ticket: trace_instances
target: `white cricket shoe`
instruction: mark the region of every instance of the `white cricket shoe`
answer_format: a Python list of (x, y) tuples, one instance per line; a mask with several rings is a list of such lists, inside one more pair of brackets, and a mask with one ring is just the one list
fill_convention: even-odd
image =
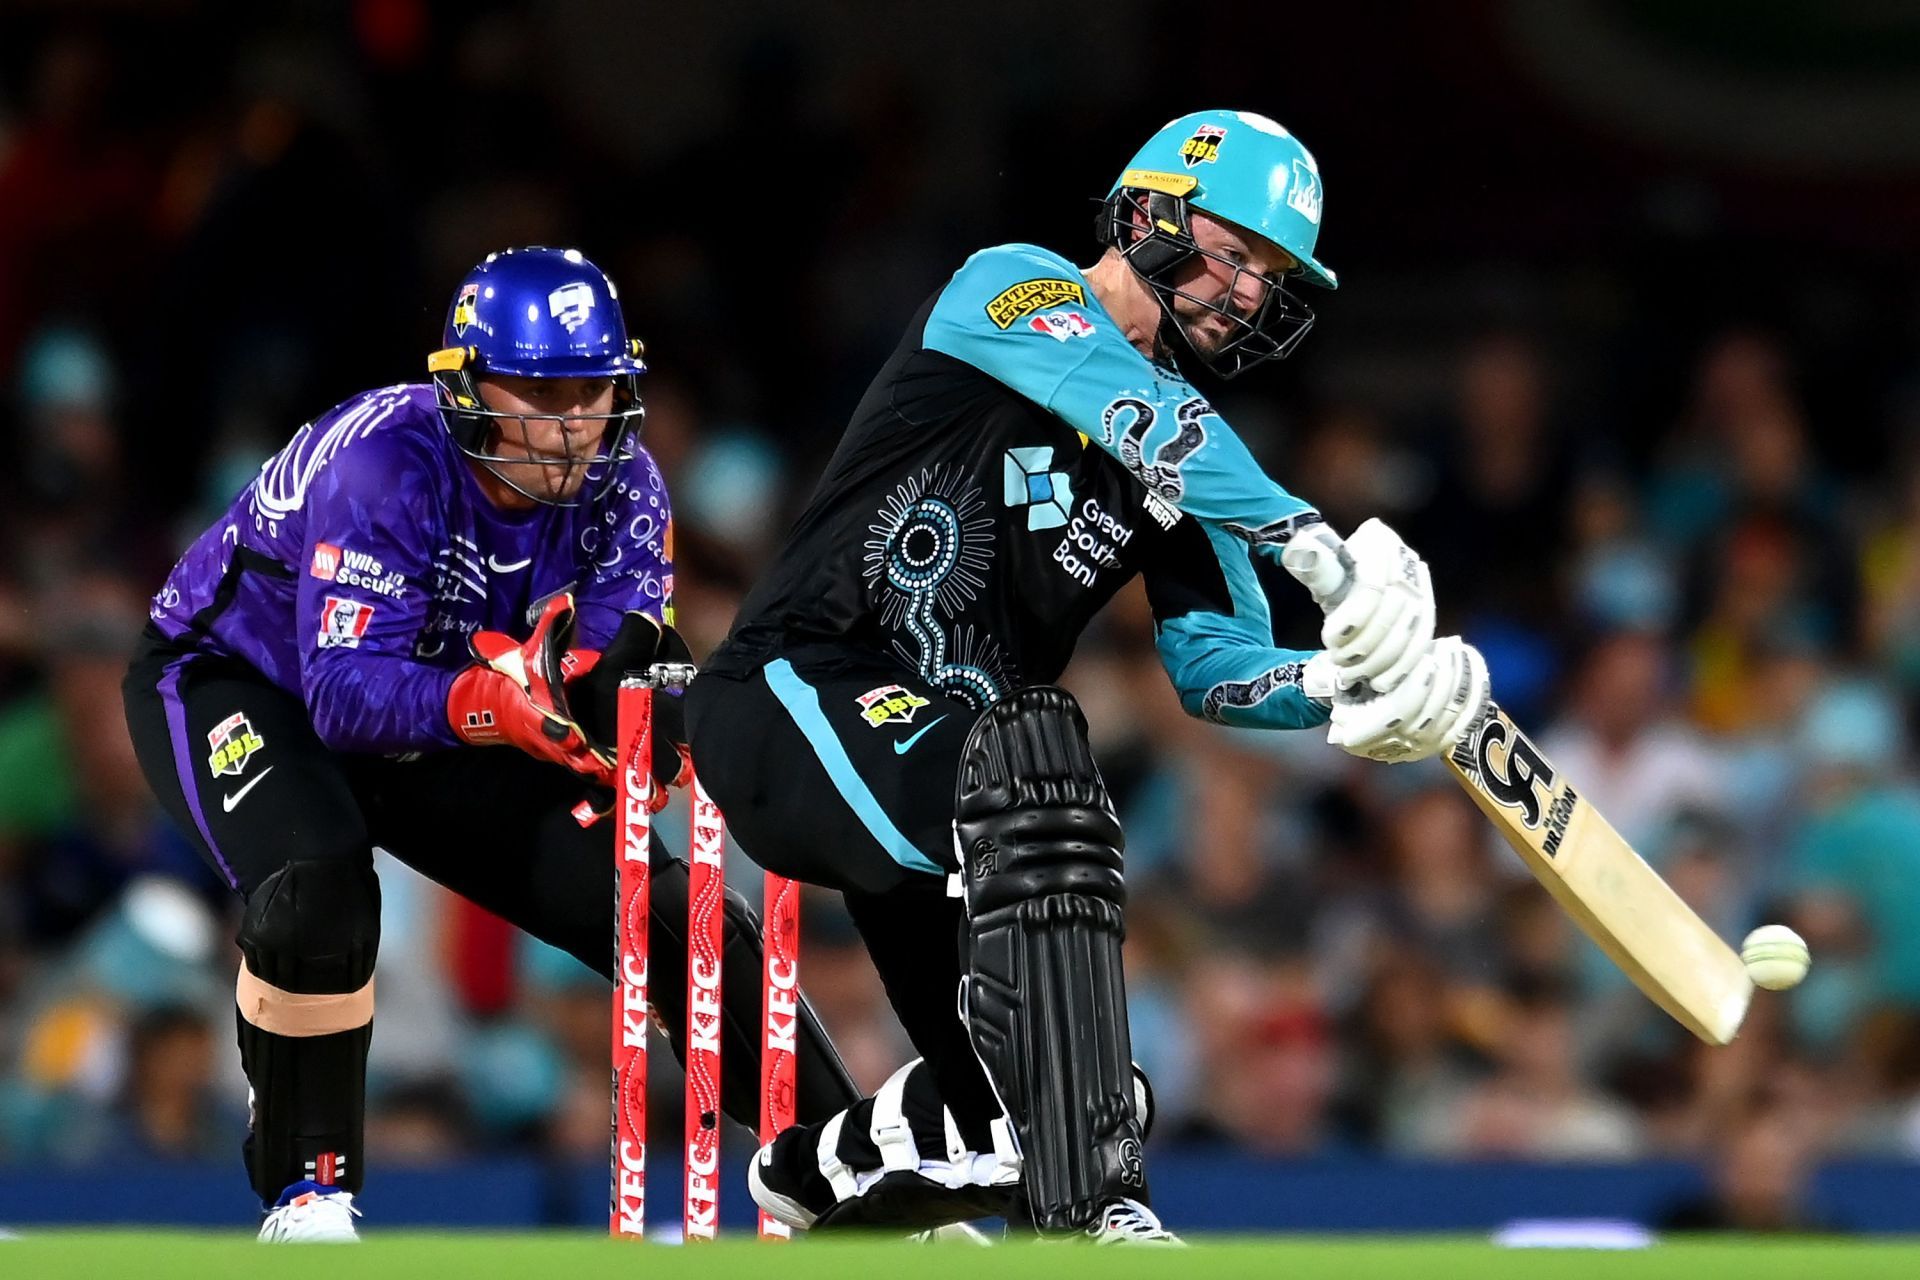
[(801, 1203), (799, 1187), (787, 1185), (791, 1181), (783, 1176), (784, 1170), (774, 1164), (774, 1148), (779, 1138), (761, 1148), (748, 1168), (748, 1184), (751, 1197), (759, 1208), (794, 1231), (811, 1230), (819, 1216), (819, 1211)]
[(993, 1240), (969, 1223), (960, 1222), (929, 1229), (912, 1234), (908, 1238), (911, 1243), (936, 1245), (941, 1244), (957, 1244), (978, 1247), (993, 1247)]
[(359, 1239), (353, 1220), (362, 1213), (353, 1203), (353, 1193), (308, 1181), (302, 1181), (288, 1187), (263, 1222), (258, 1239), (267, 1243), (357, 1243)]
[(1086, 1228), (1086, 1235), (1097, 1245), (1113, 1245), (1117, 1244), (1165, 1247), (1185, 1247), (1185, 1242), (1163, 1226), (1155, 1214), (1143, 1204), (1127, 1198), (1117, 1198), (1105, 1204), (1096, 1220)]

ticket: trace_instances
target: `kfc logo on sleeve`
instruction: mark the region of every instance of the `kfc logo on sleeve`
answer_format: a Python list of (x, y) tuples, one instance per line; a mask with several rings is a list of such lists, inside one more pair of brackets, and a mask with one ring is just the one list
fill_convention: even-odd
[(322, 648), (358, 648), (375, 611), (372, 604), (329, 595), (325, 600), (318, 645)]
[(1063, 343), (1075, 338), (1083, 338), (1095, 332), (1095, 326), (1078, 311), (1056, 311), (1034, 316), (1029, 322), (1029, 326), (1036, 332), (1049, 336)]

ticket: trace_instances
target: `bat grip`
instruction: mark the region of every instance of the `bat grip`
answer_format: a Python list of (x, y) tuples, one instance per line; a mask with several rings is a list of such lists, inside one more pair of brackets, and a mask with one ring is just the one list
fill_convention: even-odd
[(1330, 541), (1298, 542), (1289, 546), (1282, 557), (1282, 564), (1292, 576), (1308, 589), (1325, 611), (1330, 611), (1344, 600), (1350, 588), (1355, 572), (1355, 563), (1342, 542), (1335, 538)]
[[(1329, 528), (1327, 538), (1291, 544), (1282, 557), (1283, 567), (1308, 590), (1325, 611), (1333, 610), (1347, 597), (1356, 572), (1355, 562), (1342, 541), (1332, 535)], [(1378, 694), (1370, 684), (1363, 682), (1339, 691), (1336, 700), (1356, 703), (1370, 700)]]

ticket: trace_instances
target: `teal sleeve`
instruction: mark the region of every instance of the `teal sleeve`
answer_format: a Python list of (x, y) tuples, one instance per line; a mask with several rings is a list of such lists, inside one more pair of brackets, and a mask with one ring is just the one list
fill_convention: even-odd
[(1176, 522), (1143, 572), (1155, 621), (1157, 651), (1187, 714), (1221, 724), (1258, 729), (1298, 729), (1325, 724), (1331, 709), (1304, 694), (1304, 667), (1315, 651), (1280, 648), (1273, 643), (1271, 617), (1246, 544), (1216, 528), (1184, 516)]
[(987, 249), (971, 257), (938, 298), (925, 325), (922, 345), (970, 364), (1054, 413), (1123, 465), (1167, 503), (1276, 559), (1296, 528), (1321, 519), (1315, 509), (1264, 475), (1241, 439), (1189, 382), (1136, 352), (1094, 297), (1078, 269), (1058, 255), (1028, 244)]

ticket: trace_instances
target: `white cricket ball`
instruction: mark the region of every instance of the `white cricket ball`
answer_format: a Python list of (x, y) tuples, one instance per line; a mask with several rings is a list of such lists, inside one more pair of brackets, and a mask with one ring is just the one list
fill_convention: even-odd
[(1769, 990), (1784, 990), (1794, 987), (1803, 980), (1810, 968), (1811, 958), (1807, 944), (1796, 932), (1784, 925), (1770, 924), (1755, 929), (1746, 936), (1741, 947), (1741, 959), (1751, 979), (1756, 985)]

